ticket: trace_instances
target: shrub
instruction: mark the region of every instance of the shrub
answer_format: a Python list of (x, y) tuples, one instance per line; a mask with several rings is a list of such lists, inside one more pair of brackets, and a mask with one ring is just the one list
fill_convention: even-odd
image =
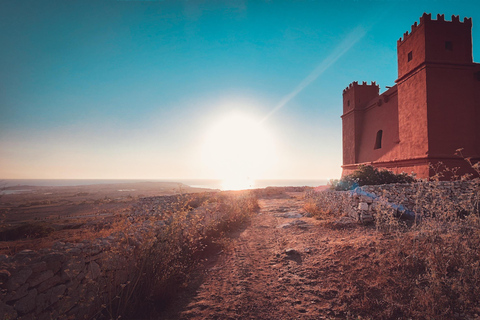
[(405, 173), (397, 174), (385, 169), (380, 170), (370, 165), (360, 165), (352, 174), (345, 176), (339, 180), (330, 180), (331, 188), (337, 191), (344, 191), (353, 189), (358, 186), (369, 185), (376, 185), (396, 183), (411, 183), (416, 181), (414, 177)]

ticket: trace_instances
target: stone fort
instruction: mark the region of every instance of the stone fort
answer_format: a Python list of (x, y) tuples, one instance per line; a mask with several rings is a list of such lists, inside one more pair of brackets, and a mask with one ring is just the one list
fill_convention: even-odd
[(459, 16), (452, 16), (451, 21), (446, 21), (443, 15), (438, 14), (436, 20), (432, 19), (430, 14), (424, 13), (418, 25), (416, 21), (397, 43), (398, 77), (394, 86), (379, 95), (379, 87), (374, 81), (370, 84), (353, 82), (343, 92), (343, 113), (342, 117), (343, 143), (343, 175), (350, 174), (359, 164), (367, 164), (396, 172), (416, 173), (419, 178), (430, 177), (435, 174), (433, 167), (440, 162), (449, 167), (460, 167), (459, 173), (468, 172), (471, 167), (463, 158), (455, 154), (457, 149), (463, 148), (462, 153), (463, 157), (471, 157), (474, 162), (480, 160), (480, 64), (474, 63), (472, 58), (471, 17), (460, 21)]

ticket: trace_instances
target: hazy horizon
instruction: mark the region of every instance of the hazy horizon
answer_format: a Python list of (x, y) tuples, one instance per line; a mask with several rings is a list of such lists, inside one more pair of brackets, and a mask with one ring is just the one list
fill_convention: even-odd
[(263, 179), (251, 181), (246, 185), (230, 185), (226, 182), (220, 179), (6, 179), (0, 181), (0, 194), (8, 192), (8, 190), (1, 191), (4, 187), (10, 190), (13, 188), (20, 188), (12, 190), (19, 192), (23, 190), (28, 191), (28, 189), (22, 189), (21, 187), (67, 187), (103, 185), (115, 185), (153, 183), (180, 184), (196, 188), (203, 188), (227, 190), (263, 188), (270, 187), (278, 187), (291, 186), (296, 187), (305, 186), (314, 187), (327, 185), (330, 180), (324, 179)]

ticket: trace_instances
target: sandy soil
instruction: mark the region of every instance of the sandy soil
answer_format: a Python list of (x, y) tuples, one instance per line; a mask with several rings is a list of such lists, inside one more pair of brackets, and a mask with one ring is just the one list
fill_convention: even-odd
[(303, 193), (290, 193), (284, 198), (260, 199), (261, 210), (253, 219), (250, 225), (233, 240), (228, 249), (214, 257), (205, 266), (203, 272), (195, 287), (177, 300), (170, 309), (156, 317), (160, 319), (330, 319), (344, 319), (349, 317), (349, 307), (361, 308), (362, 294), (362, 284), (370, 278), (369, 265), (375, 262), (373, 258), (375, 236), (372, 228), (358, 225), (347, 219), (342, 221), (328, 222), (305, 217), (291, 218), (303, 213)]

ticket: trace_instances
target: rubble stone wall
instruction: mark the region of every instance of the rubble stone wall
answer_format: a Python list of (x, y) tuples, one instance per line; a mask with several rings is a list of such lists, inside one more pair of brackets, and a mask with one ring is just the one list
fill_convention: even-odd
[(403, 212), (410, 211), (418, 215), (422, 215), (434, 209), (451, 210), (457, 212), (470, 212), (479, 208), (480, 184), (480, 179), (465, 181), (446, 181), (420, 182), (409, 184), (395, 184), (368, 186), (362, 186), (350, 191), (338, 191), (326, 190), (319, 193), (311, 192), (306, 196), (315, 198), (319, 207), (324, 210), (328, 210), (334, 213), (341, 214), (346, 214), (359, 220), (363, 220), (368, 221), (372, 219), (376, 208), (381, 205), (383, 207), (388, 206), (394, 210)]
[(165, 224), (162, 220), (152, 222), (144, 220), (133, 224), (133, 231), (125, 233), (121, 231), (114, 232), (109, 237), (92, 240), (85, 240), (80, 243), (69, 243), (57, 242), (50, 248), (37, 251), (27, 250), (22, 251), (12, 256), (0, 255), (0, 319), (46, 319), (92, 319), (99, 318), (103, 309), (107, 308), (115, 298), (128, 291), (139, 275), (138, 267), (146, 238), (154, 232), (160, 232)]

